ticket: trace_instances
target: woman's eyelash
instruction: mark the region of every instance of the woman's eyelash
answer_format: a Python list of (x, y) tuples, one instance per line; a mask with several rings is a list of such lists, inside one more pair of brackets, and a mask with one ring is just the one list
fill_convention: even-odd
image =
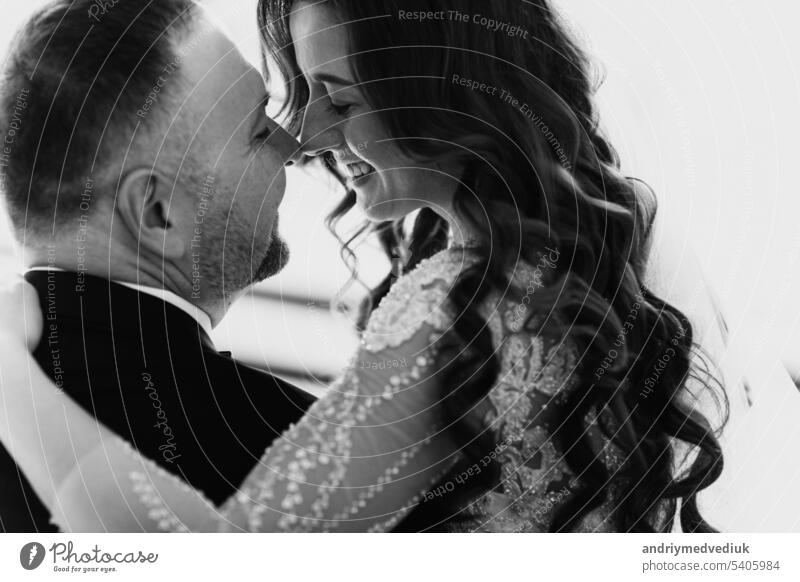
[(274, 128), (270, 127), (266, 127), (266, 128), (253, 137), (255, 141), (260, 142), (266, 141), (272, 134), (274, 132)]
[(353, 104), (336, 104), (331, 101), (330, 106), (331, 110), (338, 115), (342, 116), (347, 114), (347, 113), (353, 106)]

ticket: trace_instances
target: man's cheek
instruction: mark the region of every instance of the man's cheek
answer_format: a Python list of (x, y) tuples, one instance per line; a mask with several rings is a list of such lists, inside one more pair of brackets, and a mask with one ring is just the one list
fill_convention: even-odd
[(287, 181), (285, 175), (282, 170), (279, 174), (270, 176), (269, 181), (265, 183), (265, 186), (262, 191), (265, 198), (265, 208), (268, 204), (270, 211), (274, 211), (281, 202), (285, 196)]

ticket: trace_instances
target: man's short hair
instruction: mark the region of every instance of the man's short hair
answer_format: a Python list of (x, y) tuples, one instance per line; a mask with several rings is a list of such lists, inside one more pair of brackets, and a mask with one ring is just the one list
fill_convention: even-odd
[(0, 188), (4, 191), (12, 221), (19, 237), (25, 230), (48, 234), (65, 221), (87, 213), (86, 189), (97, 175), (121, 163), (138, 123), (141, 131), (157, 128), (174, 85), (180, 83), (177, 73), (182, 55), (176, 50), (179, 36), (187, 31), (196, 6), (192, 0), (55, 0), (33, 15), (14, 38), (0, 84)]

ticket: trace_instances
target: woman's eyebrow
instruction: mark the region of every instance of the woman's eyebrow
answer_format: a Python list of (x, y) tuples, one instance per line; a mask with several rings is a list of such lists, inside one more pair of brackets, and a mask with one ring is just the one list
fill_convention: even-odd
[(323, 73), (315, 73), (310, 76), (312, 80), (319, 82), (326, 83), (335, 84), (343, 86), (351, 86), (356, 82), (353, 80), (348, 80), (330, 73)]

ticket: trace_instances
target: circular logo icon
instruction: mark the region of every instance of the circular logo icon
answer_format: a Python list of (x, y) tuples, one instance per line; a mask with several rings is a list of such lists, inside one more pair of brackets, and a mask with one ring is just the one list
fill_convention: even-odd
[(45, 548), (42, 544), (35, 542), (30, 542), (23, 546), (20, 552), (20, 562), (23, 568), (27, 570), (33, 570), (40, 566), (44, 559), (46, 554)]

